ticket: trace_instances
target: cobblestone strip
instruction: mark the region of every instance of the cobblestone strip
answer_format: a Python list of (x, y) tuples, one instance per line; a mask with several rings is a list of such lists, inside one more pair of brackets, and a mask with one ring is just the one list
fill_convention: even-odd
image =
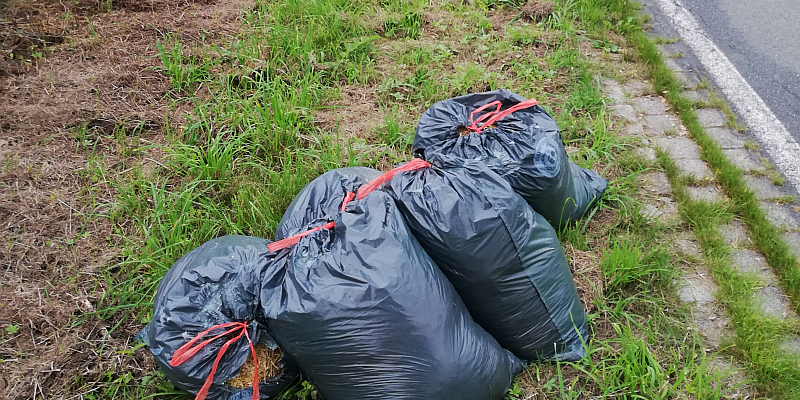
[[(656, 161), (655, 148), (659, 148), (671, 157), (688, 182), (686, 191), (694, 201), (715, 202), (728, 202), (727, 198), (717, 184), (713, 173), (701, 158), (698, 146), (688, 135), (688, 131), (662, 96), (655, 95), (648, 84), (638, 81), (621, 84), (611, 78), (603, 81), (605, 94), (612, 102), (610, 109), (625, 125), (621, 134), (638, 137), (642, 146), (634, 151), (647, 161)], [(690, 229), (677, 233), (674, 244), (687, 261), (687, 268), (681, 271), (677, 284), (679, 298), (690, 307), (696, 331), (705, 339), (709, 351), (715, 351), (725, 344), (732, 343), (733, 334), (725, 309), (716, 299), (717, 284), (709, 271), (703, 264), (698, 244)], [(745, 139), (736, 130), (726, 127), (728, 117), (718, 109), (698, 109), (698, 117), (706, 129), (725, 150), (725, 154), (737, 165), (749, 172), (748, 185), (756, 191), (771, 219), (782, 222), (787, 227), (786, 240), (800, 245), (800, 237), (790, 205), (778, 204), (785, 201), (786, 191), (774, 185), (764, 176), (767, 168), (753, 151), (747, 148)], [(742, 272), (758, 277), (762, 284), (755, 292), (754, 304), (759, 304), (760, 312), (777, 319), (798, 319), (779, 285), (777, 278), (750, 240), (745, 226), (738, 220), (727, 226), (720, 227), (720, 231), (732, 250), (733, 267)], [(677, 226), (681, 226), (681, 219), (671, 193), (670, 183), (665, 172), (651, 171), (642, 176), (642, 186), (648, 199), (642, 211), (644, 216)], [(741, 370), (734, 361), (716, 355), (711, 361), (720, 370), (733, 371), (731, 376), (740, 382), (745, 380)], [(708, 101), (709, 93), (704, 90), (694, 90), (684, 93), (687, 97), (703, 101)], [(800, 337), (784, 344), (786, 350), (800, 353)], [(701, 81), (695, 76), (685, 76), (680, 79), (686, 84), (696, 84)], [(750, 390), (746, 384), (736, 391), (745, 398)]]

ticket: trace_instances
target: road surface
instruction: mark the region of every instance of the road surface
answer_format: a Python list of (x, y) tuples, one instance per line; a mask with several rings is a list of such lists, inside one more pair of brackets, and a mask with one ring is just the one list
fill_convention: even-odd
[(778, 169), (784, 174), (795, 189), (800, 189), (800, 85), (800, 19), (800, 0), (753, 0), (746, 2), (738, 0), (640, 0), (645, 6), (645, 12), (653, 16), (653, 32), (664, 37), (680, 37), (686, 59), (679, 62), (689, 64), (711, 79), (730, 103), (744, 124), (748, 126)]

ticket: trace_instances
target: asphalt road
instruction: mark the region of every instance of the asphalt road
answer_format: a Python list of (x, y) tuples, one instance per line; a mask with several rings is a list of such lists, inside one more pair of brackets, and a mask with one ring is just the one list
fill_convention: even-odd
[(644, 4), (644, 12), (652, 16), (652, 34), (667, 38), (681, 38), (677, 43), (665, 45), (665, 52), (683, 54), (682, 58), (675, 59), (676, 63), (691, 75), (708, 77), (714, 84), (716, 91), (725, 97), (739, 116), (739, 121), (748, 126), (748, 131), (762, 146), (763, 153), (784, 175), (796, 190), (800, 190), (800, 47), (800, 0), (752, 0), (745, 2), (738, 0), (637, 0)]
[(695, 16), (710, 38), (721, 49), (742, 75), (765, 102), (796, 140), (800, 141), (800, 0), (683, 0), (684, 5)]

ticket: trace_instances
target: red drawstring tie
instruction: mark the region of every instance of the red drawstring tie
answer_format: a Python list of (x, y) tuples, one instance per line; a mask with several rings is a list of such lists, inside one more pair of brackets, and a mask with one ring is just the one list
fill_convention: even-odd
[(392, 179), (397, 173), (411, 171), (432, 166), (431, 164), (422, 159), (416, 158), (399, 167), (393, 169), (376, 178), (362, 186), (358, 189), (356, 198), (360, 200), (373, 191), (381, 186), (386, 182)]
[[(240, 339), (243, 335), (247, 338), (254, 362), (256, 366), (253, 381), (253, 392), (251, 400), (259, 400), (258, 373), (258, 363), (254, 346), (247, 331), (248, 322), (231, 322), (217, 325), (216, 325), (202, 332), (197, 336), (179, 348), (173, 355), (170, 361), (170, 365), (174, 367), (180, 365), (189, 359), (201, 349), (215, 340), (219, 338), (235, 332), (241, 330), (238, 335), (233, 338), (228, 340), (220, 349), (218, 354), (214, 362), (210, 373), (201, 389), (197, 394), (195, 400), (204, 400), (213, 382), (213, 378), (218, 367), (219, 362), (231, 344)], [(198, 341), (210, 332), (216, 329), (228, 328), (233, 327), (224, 332), (202, 342), (194, 346)]]
[[(348, 192), (344, 199), (340, 209), (344, 212), (348, 203), (355, 199), (360, 200), (386, 182), (390, 180), (399, 172), (411, 171), (423, 168), (430, 167), (431, 164), (422, 159), (415, 159), (399, 167), (393, 169), (367, 183), (359, 188), (356, 194), (352, 192)], [(323, 229), (332, 229), (336, 226), (334, 222), (329, 222), (325, 224), (275, 242), (269, 244), (268, 248), (270, 252), (275, 252), (298, 243), (300, 239), (316, 231)]]
[(304, 232), (286, 238), (269, 244), (268, 248), (270, 252), (275, 252), (287, 247), (295, 244), (299, 242), (301, 238), (306, 236), (313, 232), (323, 229), (331, 229), (335, 227), (334, 221), (329, 223), (316, 227)]
[[(530, 99), (519, 103), (502, 111), (500, 109), (501, 105), (501, 101), (494, 101), (478, 108), (471, 112), (470, 117), (470, 125), (465, 127), (474, 132), (480, 133), (484, 127), (490, 126), (499, 120), (516, 111), (534, 106), (538, 104), (537, 99)], [(492, 106), (496, 106), (496, 109), (480, 116), (477, 120), (474, 119), (474, 115)], [(483, 121), (486, 120), (486, 121), (478, 127), (478, 123)]]

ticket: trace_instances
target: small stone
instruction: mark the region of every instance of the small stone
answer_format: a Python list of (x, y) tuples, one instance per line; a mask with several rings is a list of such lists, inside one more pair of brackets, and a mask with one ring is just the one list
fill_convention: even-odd
[(643, 175), (643, 187), (651, 193), (661, 196), (668, 196), (671, 192), (671, 186), (667, 176), (664, 172), (656, 171), (651, 171)]
[(699, 149), (695, 142), (688, 138), (684, 137), (667, 137), (665, 138), (654, 138), (653, 143), (664, 151), (668, 153), (673, 160), (694, 159), (700, 159), (700, 154)]
[(678, 63), (674, 58), (670, 57), (666, 57), (664, 60), (667, 67), (674, 71), (678, 71), (680, 72), (685, 71), (685, 68)]
[(612, 100), (612, 103), (617, 105), (622, 104), (626, 104), (627, 100), (626, 96), (621, 86), (616, 80), (612, 79), (605, 79), (603, 82), (605, 92), (607, 97)]
[(791, 251), (793, 251), (797, 258), (800, 259), (800, 233), (789, 233), (787, 232), (782, 235), (783, 240), (787, 243)]
[(733, 222), (721, 228), (720, 232), (726, 244), (735, 249), (743, 248), (749, 245), (751, 241), (748, 236), (746, 227), (739, 220), (734, 220)]
[(762, 254), (752, 250), (745, 249), (732, 252), (733, 267), (743, 273), (757, 275), (764, 285), (772, 285), (777, 284), (778, 280), (767, 263), (765, 258)]
[(635, 149), (634, 150), (634, 154), (649, 162), (655, 161), (657, 159), (655, 151), (651, 148), (647, 147), (640, 147)]
[(675, 134), (678, 130), (679, 120), (675, 117), (668, 114), (662, 115), (648, 115), (644, 117), (649, 129), (658, 135), (663, 135), (667, 133)]
[(682, 92), (682, 96), (689, 100), (694, 102), (701, 101), (705, 102), (710, 100), (710, 95), (708, 91), (700, 89), (702, 90), (691, 90)]
[(631, 100), (635, 109), (640, 112), (649, 115), (654, 115), (665, 114), (668, 110), (668, 108), (662, 97), (636, 97)]
[(739, 138), (737, 133), (733, 130), (728, 128), (712, 127), (705, 129), (705, 133), (713, 139), (716, 143), (719, 146), (723, 149), (729, 149), (744, 148), (744, 142)]
[(624, 84), (624, 88), (630, 96), (636, 97), (652, 91), (651, 86), (647, 83), (641, 81), (633, 80), (635, 81), (630, 81)]
[(735, 165), (746, 172), (749, 171), (763, 171), (764, 167), (748, 149), (723, 149), (724, 155)]
[(677, 79), (683, 86), (688, 87), (692, 87), (696, 86), (702, 82), (695, 73), (686, 71), (681, 72), (679, 71), (675, 71), (674, 74)]
[(773, 286), (769, 286), (759, 289), (754, 295), (754, 302), (759, 305), (761, 310), (766, 314), (771, 317), (782, 320), (787, 319), (796, 319), (797, 317), (795, 313), (790, 309), (790, 305), (788, 300), (780, 288)]
[(713, 178), (713, 174), (704, 161), (697, 159), (683, 159), (678, 162), (678, 167), (682, 175), (688, 176), (696, 180), (700, 180), (709, 179)]
[(724, 201), (725, 197), (721, 194), (717, 188), (713, 186), (704, 186), (700, 187), (688, 187), (687, 190), (690, 197), (695, 201), (699, 201), (711, 203)]
[(780, 188), (772, 184), (768, 178), (764, 177), (759, 177), (748, 175), (744, 176), (746, 184), (755, 194), (757, 199), (761, 200), (780, 197), (787, 195)]
[(615, 115), (625, 119), (631, 122), (638, 122), (638, 117), (635, 110), (634, 110), (633, 106), (626, 104), (619, 104), (621, 105), (616, 105), (609, 107), (613, 115)]
[(779, 228), (783, 227), (790, 230), (800, 229), (800, 223), (796, 218), (792, 209), (787, 206), (764, 202), (760, 202), (761, 207), (767, 215), (767, 220), (774, 225)]
[(727, 117), (724, 113), (717, 109), (711, 108), (704, 108), (696, 110), (696, 114), (699, 122), (705, 127), (721, 127), (725, 125), (727, 121)]

